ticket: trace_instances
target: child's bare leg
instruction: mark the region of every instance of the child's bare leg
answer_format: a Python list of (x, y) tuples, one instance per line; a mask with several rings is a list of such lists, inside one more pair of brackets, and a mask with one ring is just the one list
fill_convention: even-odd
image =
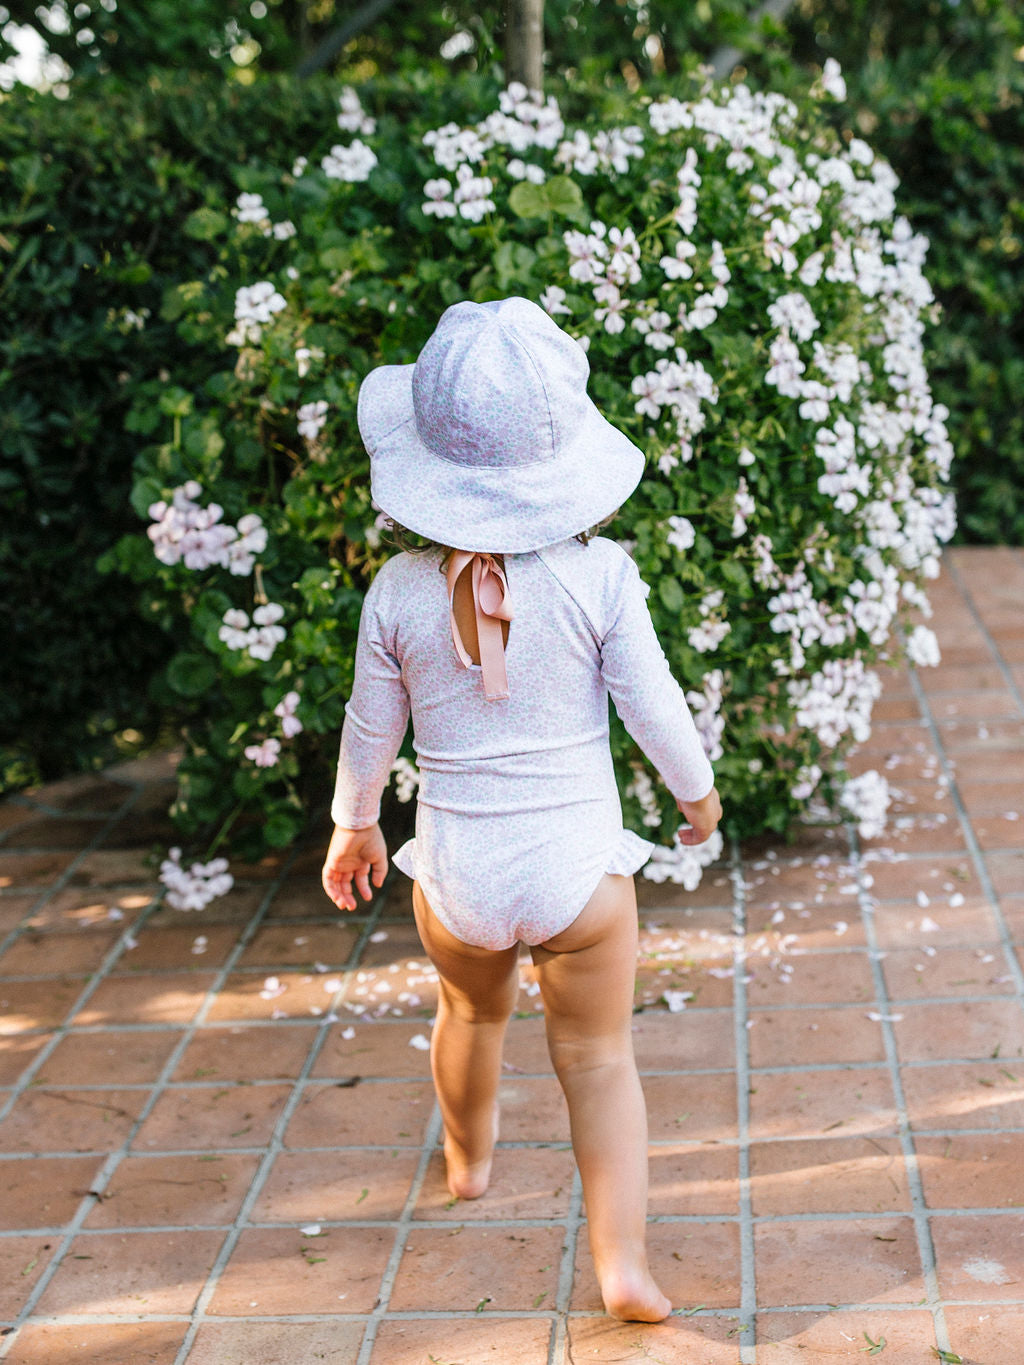
[(633, 1054), (631, 1027), (637, 940), (636, 904), (632, 878), (605, 876), (584, 910), (567, 930), (533, 951), (543, 998), (550, 1053), (569, 1106), (573, 1147), (583, 1184), (591, 1248), (605, 1306), (609, 1314), (627, 1320), (660, 1321), (671, 1312), (671, 1304), (651, 1277), (646, 1256), (646, 1223), (648, 1182), (646, 1109)]
[(432, 1072), (445, 1127), (445, 1153), (449, 1191), (465, 1200), (481, 1196), (488, 1186), (497, 1128), (497, 1100), (503, 1039), (518, 990), (518, 946), (497, 952), (462, 944), (437, 919), (416, 882), (412, 900), (422, 944), (440, 976), (439, 1004), (431, 1045)]

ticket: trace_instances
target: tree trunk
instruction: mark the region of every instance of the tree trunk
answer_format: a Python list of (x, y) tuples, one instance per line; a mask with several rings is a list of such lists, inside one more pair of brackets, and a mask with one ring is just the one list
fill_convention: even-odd
[(542, 57), (543, 53), (543, 0), (507, 0), (506, 68), (509, 83), (519, 81), (530, 90), (541, 91), (543, 83)]

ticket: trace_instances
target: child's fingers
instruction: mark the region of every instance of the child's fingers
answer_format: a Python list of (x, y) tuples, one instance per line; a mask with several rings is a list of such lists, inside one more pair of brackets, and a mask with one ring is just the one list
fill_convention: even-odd
[(366, 863), (358, 869), (355, 875), (355, 886), (364, 901), (369, 901), (372, 895), (369, 884), (368, 876), (370, 865)]

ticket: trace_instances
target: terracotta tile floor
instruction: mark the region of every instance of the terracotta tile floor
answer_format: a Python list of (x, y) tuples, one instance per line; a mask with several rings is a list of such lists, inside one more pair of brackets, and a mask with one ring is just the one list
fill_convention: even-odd
[[(1024, 1353), (1024, 686), (1024, 551), (973, 549), (950, 552), (931, 596), (945, 662), (934, 671), (889, 673), (871, 736), (850, 766), (883, 770), (896, 790), (890, 829), (868, 842), (842, 826), (803, 829), (794, 843), (751, 839), (693, 893), (643, 883), (635, 1042), (651, 1113), (651, 1248), (656, 1271), (679, 1311), (658, 1327), (615, 1324), (599, 1311), (563, 1103), (548, 1066), (539, 1003), (528, 970), (506, 1050), (502, 1133), (491, 1191), (476, 1204), (452, 1203), (444, 1186), (427, 1049), (437, 985), (410, 925), (408, 883), (397, 878), (371, 912), (339, 921), (319, 891), (320, 839), (239, 873), (235, 891), (203, 912), (184, 916), (161, 905), (153, 855), (173, 840), (163, 812), (173, 787), (170, 759), (159, 757), (14, 797), (0, 807), (0, 1359), (14, 1365), (431, 1365), (555, 1365), (637, 1360), (672, 1365), (777, 1365), (830, 1360), (1018, 1365)], [(694, 992), (683, 1012), (667, 1011), (665, 990)]]

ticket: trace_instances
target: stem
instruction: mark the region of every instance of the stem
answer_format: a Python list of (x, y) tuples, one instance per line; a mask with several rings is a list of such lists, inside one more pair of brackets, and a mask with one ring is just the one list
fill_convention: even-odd
[(209, 861), (226, 837), (231, 827), (243, 809), (244, 802), (239, 802), (229, 814), (206, 851), (204, 861)]

